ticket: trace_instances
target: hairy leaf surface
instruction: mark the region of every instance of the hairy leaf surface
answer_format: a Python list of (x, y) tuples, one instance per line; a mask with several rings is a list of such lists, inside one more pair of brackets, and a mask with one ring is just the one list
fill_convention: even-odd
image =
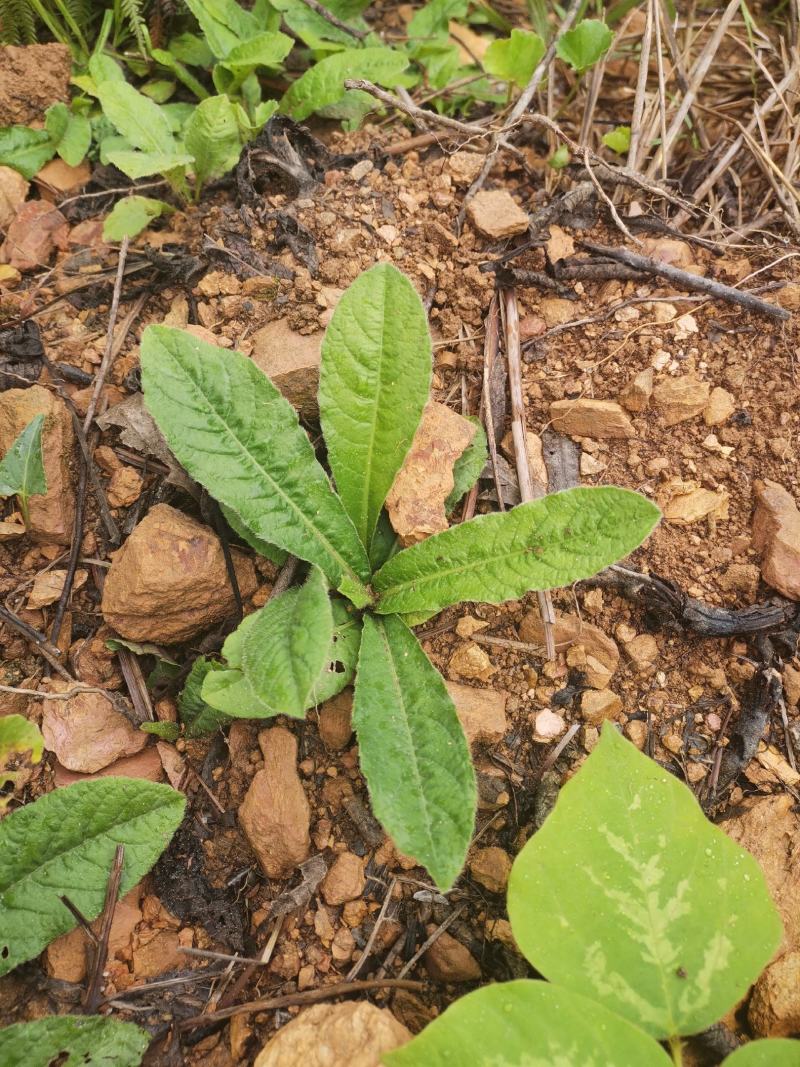
[(136, 148), (143, 152), (158, 155), (170, 155), (176, 151), (176, 145), (168, 121), (161, 108), (125, 81), (112, 80), (100, 82), (95, 88), (105, 115), (121, 134)]
[(347, 49), (319, 61), (294, 81), (282, 98), (280, 110), (298, 121), (302, 121), (318, 109), (338, 102), (346, 93), (344, 83), (346, 79), (366, 78), (378, 84), (391, 87), (408, 64), (408, 58), (393, 49), (383, 47), (370, 47), (361, 49)]
[(368, 600), (369, 563), (355, 529), (320, 464), (293, 408), (259, 369), (241, 354), (223, 350), (179, 330), (159, 326), (146, 329), (141, 350), (142, 376), (146, 404), (180, 463), (222, 504), (232, 509), (252, 533), (319, 567), (333, 585), (362, 607)]
[(441, 890), (449, 889), (461, 871), (473, 829), (476, 799), (475, 781), (467, 741), (444, 682), (407, 626), (397, 617), (376, 618), (367, 614), (364, 618), (355, 690), (353, 724), (358, 737), (361, 769), (367, 779), (373, 810), (399, 849), (423, 863)]
[(55, 145), (46, 130), (37, 130), (21, 125), (0, 126), (0, 165), (7, 166), (19, 172), (27, 180), (32, 179), (38, 172), (55, 154)]
[(445, 509), (448, 515), (452, 512), (464, 496), (470, 491), (477, 481), (486, 465), (488, 454), (488, 444), (486, 434), (479, 419), (468, 416), (468, 420), (476, 425), (476, 432), (471, 442), (455, 462), (453, 469), (454, 486), (445, 503)]
[(236, 110), (230, 99), (225, 94), (206, 98), (198, 104), (186, 124), (184, 132), (184, 142), (186, 149), (194, 158), (194, 170), (196, 182), (199, 188), (209, 181), (224, 174), (238, 164), (241, 147)]
[(496, 603), (521, 597), (527, 591), (560, 587), (588, 577), (629, 554), (649, 535), (661, 515), (657, 507), (638, 493), (613, 487), (575, 488), (520, 505), (511, 511), (481, 516), (433, 536), (396, 554), (374, 577), (373, 586), (380, 599), (375, 610), (382, 613), (433, 611), (464, 601)]
[(46, 493), (47, 487), (42, 455), (42, 433), (45, 416), (41, 414), (34, 417), (13, 442), (10, 448), (0, 462), (0, 496), (5, 497), (17, 494), (26, 501), (31, 496)]
[(658, 1039), (697, 1032), (711, 1025), (742, 997), (775, 951), (781, 939), (781, 923), (756, 860), (704, 816), (690, 790), (606, 724), (600, 741), (579, 773), (562, 788), (554, 810), (514, 863), (508, 891), (508, 909), (516, 941), (530, 962), (548, 979), (602, 1003), (637, 1024)]
[(474, 1067), (668, 1067), (673, 1062), (654, 1039), (624, 1019), (585, 997), (558, 986), (538, 981), (520, 980), (486, 986), (458, 999), (408, 1044), (385, 1055), (384, 1060), (388, 1067), (453, 1067), (456, 1063)]
[(0, 1030), (0, 1062), (5, 1067), (44, 1067), (57, 1063), (61, 1067), (138, 1067), (151, 1039), (148, 1032), (132, 1024), (108, 1018), (69, 1015), (44, 1017), (31, 1022), (17, 1023)]
[(313, 687), (324, 665), (333, 634), (333, 616), (326, 583), (320, 571), (313, 567), (303, 586), (290, 589), (272, 600), (261, 610), (244, 638), (243, 653), (243, 667), (245, 675), (257, 697), (277, 712), (299, 718), (304, 717)]
[(391, 264), (378, 264), (361, 274), (340, 298), (323, 340), (319, 389), (320, 419), (327, 445), (328, 457), (338, 492), (365, 546), (369, 547), (383, 502), (411, 445), (429, 394), (432, 366), (432, 349), (424, 306), (410, 281)]
[(65, 893), (89, 920), (95, 919), (102, 907), (117, 843), (126, 846), (120, 893), (124, 894), (149, 871), (181, 821), (185, 806), (185, 796), (169, 787), (137, 779), (113, 777), (62, 787), (11, 813), (0, 824), (0, 975), (38, 954), (52, 940), (73, 928), (77, 922), (59, 898)]

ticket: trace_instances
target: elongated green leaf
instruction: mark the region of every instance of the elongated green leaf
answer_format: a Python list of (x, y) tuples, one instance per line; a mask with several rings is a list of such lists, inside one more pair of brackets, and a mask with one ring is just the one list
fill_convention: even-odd
[(254, 534), (319, 567), (331, 583), (361, 607), (368, 602), (369, 563), (354, 527), (315, 456), (309, 439), (300, 426), (297, 414), (269, 380), (248, 358), (201, 341), (182, 331), (163, 327), (148, 327), (143, 338), (141, 356), (145, 402), (180, 462), (217, 500), (234, 511)]
[(203, 35), (215, 57), (223, 58), (242, 41), (254, 36), (262, 29), (252, 12), (247, 11), (234, 0), (186, 0), (186, 5), (197, 20)]
[(24, 126), (0, 126), (0, 165), (7, 166), (17, 171), (29, 181), (55, 154), (55, 145), (46, 130), (37, 130)]
[(26, 500), (31, 496), (46, 493), (47, 487), (42, 455), (42, 433), (44, 422), (44, 415), (36, 415), (15, 440), (0, 463), (0, 496), (5, 497), (17, 495)]
[(455, 463), (453, 469), (454, 486), (445, 503), (445, 507), (447, 514), (451, 513), (463, 497), (470, 491), (477, 481), (486, 464), (488, 455), (488, 444), (485, 431), (477, 418), (468, 417), (476, 426), (476, 433), (471, 442)]
[(328, 458), (338, 491), (364, 545), (369, 547), (383, 502), (411, 445), (429, 394), (432, 365), (432, 349), (424, 306), (410, 281), (391, 264), (378, 264), (361, 274), (340, 298), (323, 340), (319, 389), (320, 419), (328, 451)]
[(545, 43), (537, 33), (514, 28), (508, 39), (492, 41), (483, 58), (483, 65), (487, 73), (522, 88), (528, 83), (536, 67), (544, 55), (546, 48)]
[(97, 94), (105, 115), (122, 135), (136, 148), (143, 152), (158, 155), (169, 155), (176, 152), (176, 145), (168, 121), (159, 106), (124, 81), (102, 81), (97, 86)]
[(185, 149), (194, 157), (194, 173), (198, 186), (202, 186), (209, 180), (219, 177), (235, 167), (239, 159), (241, 148), (236, 110), (230, 99), (225, 94), (204, 99), (196, 108), (185, 125), (184, 136)]
[(157, 174), (163, 174), (167, 176), (170, 171), (180, 170), (193, 163), (193, 157), (185, 152), (173, 152), (167, 153), (145, 152), (116, 148), (106, 152), (107, 159), (126, 175), (133, 180)]
[(154, 60), (167, 69), (187, 88), (201, 100), (208, 98), (210, 94), (205, 87), (172, 52), (163, 49), (153, 48), (151, 54)]
[(175, 208), (161, 200), (135, 195), (120, 199), (105, 220), (103, 228), (103, 240), (117, 242), (126, 237), (135, 237), (155, 219), (166, 213), (171, 213)]
[(186, 737), (197, 737), (212, 733), (228, 723), (229, 718), (210, 705), (202, 698), (202, 688), (207, 677), (220, 669), (220, 665), (204, 656), (200, 656), (194, 661), (178, 700), (178, 711), (180, 720), (186, 725)]
[(255, 551), (280, 567), (287, 559), (287, 553), (283, 550), (260, 538), (248, 528), (237, 514), (230, 508), (222, 506), (223, 515), (233, 531)]
[(52, 1016), (25, 1023), (17, 1023), (0, 1030), (0, 1062), (5, 1067), (45, 1067), (56, 1063), (61, 1067), (138, 1067), (150, 1041), (150, 1034), (134, 1025), (102, 1017)]
[(558, 40), (556, 46), (557, 55), (575, 69), (580, 72), (593, 66), (607, 51), (613, 40), (613, 34), (603, 21), (592, 19), (584, 19), (575, 27), (561, 36)]
[[(282, 13), (287, 26), (310, 48), (316, 51), (325, 48), (328, 42), (335, 42), (350, 47), (354, 41), (352, 35), (334, 25), (305, 4), (300, 0), (275, 0), (272, 6)], [(357, 30), (368, 30), (367, 24), (360, 16), (362, 11), (369, 6), (372, 0), (327, 0), (325, 7), (340, 20), (348, 24)]]
[(82, 161), (89, 149), (91, 142), (91, 124), (85, 115), (75, 114), (62, 102), (57, 102), (47, 109), (45, 116), (45, 129), (49, 133), (58, 154), (69, 166), (76, 166)]
[(327, 652), (333, 636), (333, 617), (326, 583), (320, 571), (314, 568), (302, 587), (291, 589), (269, 602), (260, 612), (244, 638), (243, 665), (245, 676), (259, 699), (279, 713), (299, 718), (304, 716), (313, 687), (325, 664)]
[(775, 1038), (752, 1041), (739, 1048), (723, 1061), (723, 1067), (800, 1067), (800, 1041), (795, 1040)]
[(437, 35), (447, 35), (449, 21), (462, 18), (466, 15), (469, 5), (468, 0), (431, 0), (416, 11), (408, 26), (408, 34), (410, 39), (419, 38), (427, 39)]
[(90, 921), (101, 911), (117, 844), (126, 847), (120, 894), (126, 893), (147, 873), (166, 846), (184, 814), (185, 797), (170, 787), (140, 780), (118, 777), (82, 782), (56, 790), (8, 815), (0, 824), (0, 975), (38, 954), (50, 941), (73, 928), (77, 922), (59, 898), (64, 893)]
[(380, 598), (376, 610), (382, 613), (432, 611), (463, 601), (496, 603), (521, 597), (527, 591), (560, 587), (590, 576), (630, 553), (649, 535), (661, 515), (656, 506), (638, 493), (613, 487), (575, 488), (519, 506), (508, 512), (482, 516), (435, 535), (397, 554), (374, 576), (373, 586)]
[(226, 71), (230, 79), (225, 87), (228, 92), (232, 86), (240, 85), (244, 78), (259, 67), (276, 68), (280, 66), (293, 47), (294, 41), (285, 34), (278, 32), (260, 34), (235, 46), (224, 59), (218, 63), (214, 75), (216, 80), (218, 70)]
[(463, 867), (475, 820), (476, 786), (467, 742), (444, 682), (407, 626), (397, 617), (376, 618), (367, 614), (364, 618), (355, 691), (353, 723), (358, 738), (361, 769), (367, 779), (373, 810), (399, 849), (415, 857), (426, 868), (442, 891), (450, 888)]
[(318, 705), (336, 695), (354, 681), (358, 660), (362, 629), (361, 620), (352, 607), (338, 597), (331, 602), (333, 614), (333, 634), (323, 667), (312, 688), (309, 698), (310, 706)]
[(276, 712), (271, 706), (262, 702), (255, 693), (243, 670), (244, 639), (260, 616), (260, 610), (245, 617), (236, 629), (226, 639), (221, 652), (227, 664), (221, 669), (213, 671), (205, 676), (201, 690), (201, 698), (213, 708), (235, 718), (265, 718), (274, 716)]
[(673, 1062), (654, 1039), (624, 1019), (589, 999), (561, 987), (538, 981), (519, 980), (485, 987), (458, 999), (408, 1044), (383, 1056), (387, 1067), (453, 1067), (457, 1064), (472, 1067), (646, 1067), (668, 1067)]
[(407, 57), (389, 48), (381, 47), (371, 47), (360, 49), (348, 49), (321, 60), (312, 66), (290, 86), (281, 101), (280, 110), (300, 122), (319, 109), (338, 102), (346, 93), (344, 86), (345, 79), (365, 78), (382, 85), (391, 87), (396, 84), (398, 76), (408, 65)]
[(547, 978), (612, 1008), (659, 1039), (697, 1032), (711, 1025), (740, 999), (775, 951), (781, 939), (781, 924), (757, 862), (719, 829), (707, 821), (690, 790), (606, 724), (600, 742), (576, 776), (564, 786), (552, 813), (519, 855), (513, 867), (508, 894), (508, 908), (516, 941), (531, 963)]
[[(168, 45), (169, 54), (182, 63), (203, 68), (210, 68), (213, 62), (213, 54), (205, 40), (200, 35), (184, 32), (170, 39)], [(161, 50), (153, 49), (151, 53), (161, 63), (160, 57), (156, 53)]]

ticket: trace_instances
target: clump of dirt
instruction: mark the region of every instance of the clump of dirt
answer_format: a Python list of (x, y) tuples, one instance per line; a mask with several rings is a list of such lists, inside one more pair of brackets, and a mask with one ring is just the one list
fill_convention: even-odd
[(47, 108), (57, 101), (68, 102), (72, 62), (69, 48), (63, 44), (50, 43), (23, 47), (9, 45), (0, 47), (0, 114), (5, 124), (36, 124), (42, 122)]

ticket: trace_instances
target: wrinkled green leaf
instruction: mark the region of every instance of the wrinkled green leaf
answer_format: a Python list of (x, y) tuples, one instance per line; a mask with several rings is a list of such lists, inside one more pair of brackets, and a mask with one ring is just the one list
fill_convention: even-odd
[(187, 737), (198, 737), (214, 732), (229, 721), (227, 716), (221, 714), (219, 710), (209, 705), (202, 697), (203, 684), (208, 675), (220, 669), (220, 664), (202, 655), (195, 659), (178, 699), (178, 712), (180, 720), (185, 724)]
[(277, 565), (282, 566), (287, 557), (287, 553), (283, 550), (260, 538), (247, 527), (236, 513), (230, 508), (222, 505), (221, 509), (224, 517), (236, 535), (246, 542), (255, 551)]
[(723, 1061), (723, 1067), (800, 1067), (800, 1041), (795, 1040), (775, 1038), (758, 1040), (749, 1042), (738, 1049)]
[(462, 454), (456, 461), (453, 468), (454, 486), (445, 503), (445, 511), (450, 514), (464, 496), (470, 491), (477, 481), (486, 464), (488, 455), (488, 444), (485, 432), (479, 420), (474, 417), (468, 417), (476, 426), (475, 436)]
[(9, 167), (21, 173), (25, 179), (29, 180), (55, 155), (55, 146), (46, 130), (36, 130), (21, 125), (0, 127), (0, 165)]
[(58, 789), (11, 813), (0, 824), (0, 975), (38, 954), (49, 942), (76, 926), (76, 921), (58, 897), (64, 893), (90, 921), (101, 911), (117, 843), (126, 846), (120, 892), (122, 896), (147, 873), (168, 843), (184, 814), (185, 797), (167, 786), (136, 779), (117, 777), (82, 782)]
[(177, 146), (168, 121), (160, 107), (125, 81), (104, 81), (97, 84), (97, 94), (104, 113), (117, 129), (137, 150), (154, 155), (167, 156), (178, 154)]
[[(282, 13), (287, 26), (310, 48), (317, 51), (325, 47), (329, 41), (350, 47), (353, 42), (353, 36), (335, 26), (305, 4), (300, 0), (275, 0), (274, 7)], [(357, 30), (366, 30), (367, 26), (363, 19), (359, 17), (362, 11), (369, 6), (371, 0), (326, 0), (325, 7), (339, 19)]]
[(105, 220), (103, 228), (103, 240), (111, 242), (119, 242), (125, 237), (135, 237), (146, 228), (154, 219), (175, 210), (170, 205), (161, 200), (136, 195), (132, 195), (119, 200)]
[(613, 34), (603, 21), (593, 19), (584, 19), (576, 26), (561, 36), (556, 43), (556, 54), (576, 71), (581, 72), (593, 66), (608, 50), (613, 40)]
[(210, 94), (203, 84), (170, 52), (162, 49), (154, 48), (150, 52), (154, 60), (167, 69), (187, 88), (201, 100), (208, 98)]
[[(282, 33), (262, 33), (232, 48), (224, 60), (220, 61), (214, 71), (214, 78), (221, 91), (230, 92), (235, 90), (249, 74), (261, 67), (276, 68), (280, 66), (293, 47), (293, 39)], [(226, 77), (218, 81), (219, 72), (225, 72)]]
[(8, 451), (0, 462), (0, 497), (18, 496), (23, 514), (27, 526), (27, 502), (31, 496), (44, 494), (47, 490), (42, 451), (42, 434), (45, 416), (41, 414), (34, 417), (14, 441)]
[(214, 56), (220, 59), (225, 58), (231, 50), (241, 42), (254, 36), (263, 29), (253, 14), (242, 7), (234, 0), (186, 0), (186, 5), (197, 20), (203, 35)]
[(631, 135), (631, 128), (628, 126), (618, 126), (602, 136), (602, 143), (617, 154), (623, 154), (627, 153), (630, 147)]
[(520, 29), (513, 29), (509, 38), (495, 41), (489, 46), (483, 58), (483, 66), (488, 73), (521, 89), (527, 85), (536, 67), (546, 52), (546, 44), (538, 34)]
[(313, 567), (303, 586), (291, 589), (270, 601), (259, 613), (244, 638), (243, 657), (244, 673), (258, 699), (278, 713), (298, 718), (304, 717), (313, 687), (325, 664), (327, 652), (333, 636), (333, 616), (324, 575)]
[(143, 94), (158, 104), (164, 104), (171, 98), (175, 91), (176, 87), (176, 83), (168, 79), (151, 79), (141, 85), (140, 90)]
[(351, 607), (338, 597), (331, 601), (333, 616), (333, 634), (323, 667), (312, 688), (309, 698), (310, 706), (319, 705), (336, 695), (353, 682), (356, 673), (361, 637), (361, 620)]
[(398, 75), (409, 65), (407, 57), (389, 48), (381, 47), (370, 47), (361, 49), (349, 49), (320, 60), (294, 81), (281, 100), (280, 111), (301, 122), (318, 109), (337, 102), (346, 94), (344, 80), (363, 78), (390, 88), (396, 84)]
[(564, 786), (552, 813), (516, 859), (509, 884), (508, 909), (517, 944), (536, 969), (548, 979), (601, 1002), (660, 1039), (704, 1030), (738, 1002), (773, 954), (781, 939), (781, 924), (758, 863), (722, 831), (708, 822), (690, 790), (606, 724), (599, 743), (577, 775)]
[(244, 356), (204, 342), (180, 330), (151, 325), (144, 333), (141, 350), (142, 375), (146, 405), (182, 465), (222, 504), (232, 509), (252, 533), (319, 567), (333, 585), (361, 607), (368, 601), (369, 564), (357, 533), (316, 458), (310, 441), (299, 425), (297, 413), (262, 372)]
[(230, 99), (225, 94), (204, 99), (196, 108), (187, 122), (184, 132), (185, 149), (194, 157), (194, 172), (198, 188), (213, 179), (222, 176), (237, 165), (241, 151), (241, 145), (236, 110)]
[(89, 149), (91, 142), (91, 124), (86, 116), (74, 113), (62, 102), (57, 102), (47, 109), (45, 116), (45, 128), (50, 137), (58, 155), (70, 166), (76, 166), (82, 161)]
[(589, 999), (561, 987), (538, 981), (519, 980), (487, 986), (458, 999), (408, 1044), (383, 1056), (387, 1067), (453, 1067), (457, 1064), (472, 1067), (668, 1067), (673, 1061), (651, 1037), (624, 1019)]
[(201, 36), (188, 32), (184, 32), (170, 39), (168, 45), (168, 51), (179, 63), (200, 67), (204, 69), (210, 68), (213, 62), (213, 55), (205, 40)]
[(113, 149), (106, 152), (107, 159), (133, 180), (157, 174), (168, 176), (170, 171), (180, 171), (193, 163), (193, 157), (187, 153), (173, 152), (168, 154), (162, 153), (141, 152), (123, 149)]
[(0, 1030), (0, 1062), (5, 1067), (46, 1067), (57, 1062), (60, 1067), (138, 1067), (150, 1041), (150, 1034), (135, 1025), (97, 1016), (66, 1015), (45, 1017), (31, 1022), (17, 1023)]
[(323, 340), (319, 389), (320, 419), (326, 442), (330, 467), (340, 496), (364, 545), (369, 547), (383, 502), (411, 445), (429, 395), (432, 366), (432, 350), (425, 309), (411, 282), (391, 264), (378, 264), (361, 274), (340, 298)]
[(379, 595), (378, 613), (433, 611), (464, 601), (496, 603), (523, 596), (527, 591), (560, 587), (592, 575), (629, 554), (648, 536), (660, 517), (659, 509), (642, 495), (623, 489), (606, 486), (566, 490), (519, 506), (510, 511), (481, 516), (434, 535), (398, 553), (374, 576), (373, 587)]
[(358, 738), (361, 769), (367, 780), (373, 810), (399, 849), (423, 863), (440, 889), (449, 890), (463, 867), (475, 820), (476, 788), (468, 745), (451, 699), (440, 676), (407, 626), (396, 616), (381, 618), (365, 615), (355, 688), (353, 723)]

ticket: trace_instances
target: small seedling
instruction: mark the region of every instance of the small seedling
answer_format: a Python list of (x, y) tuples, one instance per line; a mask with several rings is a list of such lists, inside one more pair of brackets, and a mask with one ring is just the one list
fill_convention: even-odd
[(0, 463), (0, 497), (16, 496), (25, 526), (30, 526), (29, 501), (32, 496), (44, 494), (47, 490), (42, 451), (42, 433), (44, 422), (44, 415), (36, 415), (18, 436)]
[(418, 429), (431, 384), (432, 350), (424, 307), (409, 280), (391, 265), (379, 264), (361, 275), (340, 299), (323, 342), (319, 390), (320, 417), (334, 489), (292, 407), (250, 359), (204, 342), (181, 330), (152, 325), (144, 333), (141, 354), (144, 401), (182, 465), (220, 502), (236, 530), (255, 546), (275, 545), (312, 565), (304, 586), (290, 590), (247, 618), (223, 647), (227, 668), (206, 674), (202, 698), (229, 715), (256, 719), (285, 713), (296, 718), (355, 679), (354, 723), (373, 808), (399, 849), (418, 858), (441, 888), (449, 888), (460, 873), (473, 829), (476, 793), (468, 746), (448, 691), (408, 625), (463, 600), (496, 603), (586, 578), (634, 550), (658, 522), (659, 510), (642, 495), (615, 487), (579, 488), (454, 526), (399, 552), (382, 506)]
[[(682, 1063), (681, 1036), (703, 1031), (736, 1005), (773, 955), (781, 940), (781, 922), (757, 862), (704, 816), (690, 790), (606, 724), (598, 746), (560, 793), (554, 810), (514, 861), (508, 891), (508, 911), (516, 944), (534, 968), (549, 981), (522, 980), (484, 987), (455, 1002), (409, 1044), (383, 1057), (388, 1067), (473, 1067), (601, 1064), (605, 1067), (661, 1067)], [(796, 1067), (800, 1060), (798, 1041), (754, 1041), (725, 1060), (726, 1067)]]

